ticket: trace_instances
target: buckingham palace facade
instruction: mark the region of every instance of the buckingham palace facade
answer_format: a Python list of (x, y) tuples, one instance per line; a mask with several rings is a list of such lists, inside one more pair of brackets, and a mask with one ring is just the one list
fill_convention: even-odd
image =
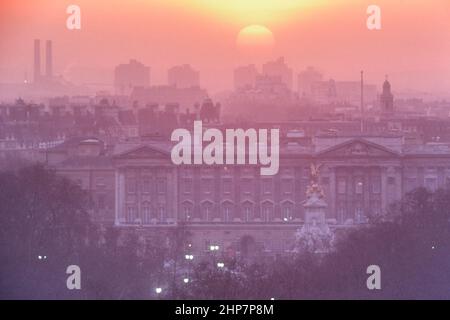
[(278, 252), (288, 250), (294, 240), (294, 233), (304, 222), (304, 204), (309, 183), (311, 164), (320, 164), (320, 184), (324, 191), (327, 204), (326, 220), (331, 227), (340, 228), (367, 223), (371, 217), (383, 214), (391, 203), (402, 198), (405, 193), (420, 186), (433, 190), (450, 187), (450, 147), (445, 144), (405, 144), (403, 137), (395, 136), (367, 136), (349, 137), (326, 136), (314, 138), (311, 143), (305, 144), (290, 140), (280, 147), (280, 166), (278, 174), (271, 176), (262, 176), (257, 165), (173, 165), (170, 155), (172, 145), (168, 141), (145, 139), (139, 141), (119, 143), (110, 148), (105, 148), (101, 141), (94, 139), (79, 140), (66, 146), (60, 146), (48, 152), (47, 163), (57, 171), (75, 181), (91, 193), (95, 203), (93, 218), (105, 224), (109, 224), (119, 228), (137, 228), (148, 231), (172, 228), (181, 224), (187, 227), (192, 235), (192, 244), (199, 250), (206, 250), (212, 243), (239, 251), (240, 243), (249, 241), (260, 250), (268, 252)]

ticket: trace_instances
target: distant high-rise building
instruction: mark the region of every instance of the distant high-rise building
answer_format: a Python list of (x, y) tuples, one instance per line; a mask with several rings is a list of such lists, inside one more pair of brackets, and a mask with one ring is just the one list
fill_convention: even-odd
[(127, 64), (122, 64), (118, 65), (115, 69), (114, 76), (114, 84), (117, 91), (122, 94), (131, 91), (135, 87), (148, 87), (150, 84), (150, 68), (139, 62), (133, 59)]
[(41, 67), (40, 48), (40, 41), (39, 39), (35, 39), (34, 42), (34, 83), (38, 83), (40, 81), (41, 77), (41, 72), (40, 65)]
[(391, 91), (391, 85), (386, 76), (386, 79), (383, 84), (383, 90), (381, 95), (380, 96), (380, 103), (381, 111), (384, 112), (393, 112), (394, 110), (394, 97)]
[(200, 85), (199, 80), (199, 72), (195, 70), (188, 64), (183, 65), (171, 67), (168, 71), (168, 84), (175, 87), (180, 88), (184, 88), (197, 87)]
[(274, 77), (280, 77), (281, 80), (286, 86), (291, 91), (293, 87), (293, 72), (291, 68), (285, 63), (284, 57), (281, 57), (276, 60), (267, 62), (263, 65), (262, 70), (263, 75)]
[(251, 64), (252, 65), (245, 66), (241, 66), (235, 69), (234, 72), (234, 86), (236, 90), (246, 88), (252, 88), (255, 86), (256, 80), (259, 74), (257, 69), (255, 65)]
[(313, 83), (322, 81), (323, 77), (323, 75), (313, 67), (309, 66), (306, 70), (302, 71), (298, 74), (298, 93), (300, 97), (308, 97), (312, 95), (312, 87)]

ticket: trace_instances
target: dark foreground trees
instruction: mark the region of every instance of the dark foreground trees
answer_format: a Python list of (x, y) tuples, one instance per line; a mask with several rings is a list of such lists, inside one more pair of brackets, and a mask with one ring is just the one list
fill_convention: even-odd
[(78, 262), (83, 249), (88, 243), (90, 233), (94, 230), (94, 226), (90, 223), (88, 213), (89, 198), (80, 188), (66, 179), (59, 177), (40, 166), (33, 166), (0, 173), (0, 225), (1, 295), (5, 297), (35, 298), (36, 297), (57, 296), (59, 292), (65, 292), (65, 282), (55, 282), (55, 278), (61, 278), (61, 273), (65, 275), (65, 266)]
[[(328, 299), (427, 298), (450, 299), (450, 234), (449, 230), (450, 206), (450, 192), (442, 190), (434, 192), (418, 189), (410, 193), (401, 201), (393, 205), (386, 216), (371, 225), (337, 231), (335, 246), (331, 253), (319, 255), (307, 251), (274, 258), (255, 257), (250, 261), (223, 260), (224, 266), (218, 267), (216, 258), (199, 263), (190, 263), (185, 260), (186, 239), (189, 235), (188, 226), (182, 225), (171, 234), (155, 232), (145, 238), (139, 229), (123, 232), (113, 228), (103, 231), (89, 220), (90, 196), (72, 183), (39, 166), (0, 172), (0, 298), (119, 299), (148, 299), (152, 298), (177, 299)], [(65, 269), (72, 264), (80, 265), (82, 272), (82, 290), (67, 290)], [(381, 290), (368, 290), (366, 283), (368, 276), (366, 270), (369, 265), (378, 265), (381, 269)], [(155, 288), (162, 288), (162, 293), (155, 293)]]
[[(340, 239), (331, 253), (321, 256), (307, 252), (289, 256), (280, 257), (271, 261), (255, 261), (243, 265), (229, 264), (227, 268), (219, 269), (211, 264), (197, 268), (190, 287), (186, 287), (186, 294), (193, 298), (208, 299), (214, 298), (231, 299), (383, 299), (450, 299), (450, 192), (443, 190), (433, 192), (420, 188), (406, 195), (403, 200), (393, 205), (388, 215), (371, 225), (348, 230), (337, 231)], [(381, 290), (368, 290), (366, 283), (369, 276), (366, 272), (369, 265), (378, 265), (381, 270)]]
[[(39, 165), (17, 167), (0, 172), (0, 298), (6, 299), (147, 299), (154, 296), (155, 283), (167, 283), (171, 278), (171, 270), (166, 270), (164, 262), (181, 260), (180, 245), (184, 231), (174, 230), (174, 237), (160, 232), (155, 232), (145, 238), (138, 228), (123, 231), (110, 227), (106, 229), (91, 222), (89, 215), (92, 205), (91, 197), (77, 185), (65, 178), (61, 177)], [(81, 290), (68, 290), (66, 283), (68, 276), (65, 271), (69, 265), (78, 265), (81, 269)]]

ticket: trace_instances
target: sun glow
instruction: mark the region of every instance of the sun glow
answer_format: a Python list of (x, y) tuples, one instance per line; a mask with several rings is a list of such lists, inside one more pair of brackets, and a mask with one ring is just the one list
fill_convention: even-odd
[(208, 11), (211, 13), (219, 16), (230, 22), (247, 25), (248, 24), (259, 24), (276, 23), (280, 21), (284, 21), (298, 14), (299, 10), (314, 6), (320, 5), (327, 0), (239, 0), (214, 1), (208, 0), (192, 0), (191, 2), (194, 7), (196, 7), (202, 11)]
[(251, 25), (242, 29), (239, 33), (237, 39), (237, 46), (246, 46), (250, 45), (251, 46), (272, 47), (274, 43), (274, 38), (272, 33), (267, 27), (259, 25)]
[(268, 59), (272, 56), (275, 43), (275, 39), (273, 34), (271, 30), (264, 26), (260, 25), (250, 25), (240, 30), (237, 36), (236, 40), (236, 44), (240, 57), (249, 63), (251, 62), (254, 63)]

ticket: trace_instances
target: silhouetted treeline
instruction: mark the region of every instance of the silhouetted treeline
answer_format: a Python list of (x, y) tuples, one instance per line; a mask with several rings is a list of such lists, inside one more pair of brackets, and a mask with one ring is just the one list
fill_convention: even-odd
[[(227, 260), (224, 268), (218, 268), (214, 259), (190, 265), (186, 263), (184, 249), (189, 237), (188, 226), (181, 225), (168, 234), (158, 231), (143, 236), (139, 229), (124, 231), (111, 227), (106, 229), (91, 222), (89, 218), (91, 203), (89, 195), (71, 182), (40, 166), (29, 166), (0, 172), (0, 298), (63, 299), (187, 299), (323, 299), (436, 298), (449, 299), (450, 261), (450, 191), (442, 190), (431, 192), (425, 189), (417, 189), (405, 196), (403, 200), (391, 206), (387, 215), (373, 220), (373, 224), (340, 230), (333, 250), (329, 254), (295, 253), (270, 259), (256, 257), (251, 260)], [(66, 286), (66, 267), (72, 263), (81, 267), (82, 290), (68, 290)], [(367, 290), (366, 281), (369, 276), (366, 272), (369, 265), (378, 265), (381, 269), (381, 290)], [(164, 288), (160, 294), (155, 293), (155, 287)]]

